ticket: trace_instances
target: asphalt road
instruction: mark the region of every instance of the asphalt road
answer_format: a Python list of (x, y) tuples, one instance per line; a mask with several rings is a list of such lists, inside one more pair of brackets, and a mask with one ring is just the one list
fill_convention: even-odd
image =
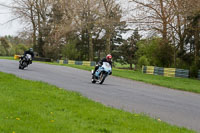
[(195, 130), (200, 133), (200, 95), (192, 93), (174, 90), (163, 87), (156, 86), (139, 82), (116, 77), (110, 76), (106, 79), (103, 85), (95, 84), (91, 84), (91, 74), (90, 72), (73, 68), (61, 66), (51, 65), (40, 63), (34, 63), (24, 70), (18, 70), (18, 61), (8, 60), (0, 60), (0, 71), (14, 74), (21, 78), (33, 80), (42, 81), (52, 84), (65, 89), (79, 92), (85, 96), (95, 101), (100, 102), (106, 105), (132, 112), (140, 113), (144, 113), (154, 118), (160, 118), (161, 120), (177, 126), (184, 127)]

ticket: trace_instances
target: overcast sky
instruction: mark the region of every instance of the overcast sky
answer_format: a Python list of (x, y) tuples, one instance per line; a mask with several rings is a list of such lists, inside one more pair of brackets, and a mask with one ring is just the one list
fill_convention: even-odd
[[(16, 35), (18, 34), (16, 33), (22, 29), (22, 25), (20, 25), (19, 20), (11, 21), (13, 22), (5, 23), (7, 22), (13, 18), (11, 11), (11, 10), (5, 7), (0, 6), (0, 36), (9, 35)], [(10, 5), (12, 1), (13, 0), (0, 0), (0, 3), (3, 4)]]
[[(13, 18), (11, 11), (11, 10), (5, 7), (0, 6), (0, 36), (11, 35), (17, 35), (18, 32), (23, 30), (23, 25), (20, 25), (20, 24), (19, 20), (15, 20), (11, 22), (7, 23), (5, 22), (7, 22)], [(122, 5), (124, 5), (123, 8), (124, 11), (127, 11), (123, 14), (127, 17), (125, 18), (129, 17), (127, 15), (127, 13), (128, 15), (127, 10), (131, 8), (129, 8), (130, 4), (127, 4), (127, 1), (129, 0), (118, 0), (121, 1)], [(0, 3), (3, 4), (10, 5), (12, 1), (13, 0), (0, 0)]]

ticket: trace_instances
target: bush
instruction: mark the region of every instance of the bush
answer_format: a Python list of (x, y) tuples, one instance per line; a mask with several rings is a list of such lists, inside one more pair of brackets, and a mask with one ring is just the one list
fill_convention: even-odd
[(176, 65), (173, 65), (174, 68), (187, 69), (191, 68), (190, 67), (190, 64), (189, 64), (183, 60), (179, 58), (176, 58)]
[(197, 78), (198, 76), (198, 65), (194, 64), (190, 67), (190, 77), (193, 78)]
[(138, 67), (141, 68), (143, 67), (141, 66), (148, 66), (149, 64), (149, 62), (146, 56), (143, 56), (139, 58), (138, 63)]
[(73, 60), (78, 60), (80, 55), (80, 52), (77, 50), (76, 45), (77, 44), (72, 43), (70, 44), (66, 44), (63, 49), (62, 52), (63, 56), (68, 59)]
[(173, 49), (170, 44), (164, 44), (162, 38), (153, 38), (149, 40), (148, 39), (144, 40), (142, 40), (137, 44), (139, 49), (138, 50), (136, 54), (137, 59), (138, 57), (138, 63), (141, 56), (146, 56), (147, 60), (148, 58), (149, 65), (152, 65), (162, 67), (167, 67), (171, 66), (172, 63), (173, 65)]
[(15, 54), (21, 55), (25, 53), (23, 52), (26, 51), (28, 49), (26, 45), (22, 44), (19, 44), (14, 46), (15, 52)]

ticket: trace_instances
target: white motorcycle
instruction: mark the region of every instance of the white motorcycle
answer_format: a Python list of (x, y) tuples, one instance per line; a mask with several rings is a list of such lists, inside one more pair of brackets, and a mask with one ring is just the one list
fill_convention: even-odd
[[(96, 83), (103, 84), (104, 81), (108, 75), (112, 72), (112, 68), (110, 64), (107, 62), (103, 62), (103, 65), (99, 67), (97, 71), (96, 71), (92, 77), (92, 83)], [(93, 69), (92, 72), (93, 74)]]

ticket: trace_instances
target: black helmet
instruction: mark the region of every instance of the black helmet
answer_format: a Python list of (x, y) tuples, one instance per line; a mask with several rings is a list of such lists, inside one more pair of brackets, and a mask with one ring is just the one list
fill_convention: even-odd
[(33, 48), (30, 48), (29, 51), (33, 52)]

